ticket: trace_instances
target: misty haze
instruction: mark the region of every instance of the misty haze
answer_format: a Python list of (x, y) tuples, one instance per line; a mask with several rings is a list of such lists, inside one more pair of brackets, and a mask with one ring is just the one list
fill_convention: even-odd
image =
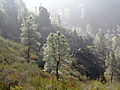
[(0, 0), (0, 90), (120, 90), (120, 19), (120, 0)]

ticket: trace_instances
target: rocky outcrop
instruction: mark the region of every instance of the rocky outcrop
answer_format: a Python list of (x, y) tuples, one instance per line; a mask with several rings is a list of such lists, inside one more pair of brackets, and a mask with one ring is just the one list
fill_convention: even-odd
[(82, 74), (85, 75), (91, 79), (96, 79), (100, 77), (103, 79), (105, 79), (104, 76), (104, 62), (100, 60), (88, 50), (86, 49), (82, 49), (78, 51), (73, 53), (74, 60), (72, 65), (73, 65), (74, 68)]
[(52, 32), (52, 26), (49, 16), (50, 16), (49, 13), (46, 8), (45, 8), (41, 6), (39, 8), (39, 14), (36, 18), (36, 22), (38, 23), (38, 30), (41, 34), (41, 39), (40, 40), (41, 46), (42, 48), (43, 44), (45, 44), (46, 39), (48, 35)]

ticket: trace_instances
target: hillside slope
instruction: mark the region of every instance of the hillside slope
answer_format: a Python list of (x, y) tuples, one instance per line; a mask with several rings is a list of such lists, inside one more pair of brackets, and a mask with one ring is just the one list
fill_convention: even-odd
[(16, 61), (22, 61), (26, 59), (24, 59), (25, 55), (25, 47), (21, 45), (8, 40), (6, 40), (2, 37), (0, 35), (0, 62), (3, 63), (5, 61), (7, 61), (7, 63), (12, 63)]
[(25, 57), (26, 59), (26, 47), (11, 41), (7, 40), (0, 36), (0, 90), (10, 90), (11, 85), (12, 86), (21, 84), (22, 85), (26, 83), (30, 83), (31, 74), (32, 75), (33, 75), (37, 73), (39, 73), (39, 69), (37, 64), (34, 63), (36, 62), (27, 63)]
[[(29, 63), (28, 64), (25, 60), (25, 53), (26, 47), (8, 40), (5, 39), (0, 36), (0, 90), (44, 90), (42, 89), (46, 90), (50, 89), (55, 90), (74, 90), (79, 89), (84, 90), (82, 89), (86, 90), (90, 89), (94, 90), (98, 89), (101, 90), (105, 90), (111, 88), (111, 90), (119, 90), (120, 86), (118, 85), (120, 84), (115, 82), (115, 84), (113, 83), (102, 84), (101, 82), (97, 81), (89, 81), (88, 79), (84, 79), (84, 77), (80, 77), (79, 79), (75, 78), (77, 74), (79, 76), (80, 73), (72, 69), (68, 65), (61, 68), (61, 72), (59, 81), (57, 81), (55, 76), (54, 73), (52, 74), (47, 73), (38, 68), (38, 65), (34, 62), (36, 61), (32, 61)], [(80, 78), (85, 81), (81, 81), (79, 80)], [(97, 87), (94, 87), (95, 86)]]

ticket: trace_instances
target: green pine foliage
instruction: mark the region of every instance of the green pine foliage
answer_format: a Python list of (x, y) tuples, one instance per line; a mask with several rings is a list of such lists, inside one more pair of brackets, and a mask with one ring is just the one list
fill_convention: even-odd
[(100, 30), (102, 29), (99, 29), (99, 31), (96, 35), (94, 42), (94, 43), (98, 50), (103, 51), (105, 50), (106, 45), (106, 41), (104, 33)]
[(119, 57), (120, 49), (120, 38), (117, 34), (114, 38), (113, 36), (112, 43), (112, 48), (117, 56)]
[(39, 47), (40, 47), (40, 42), (39, 41), (40, 37), (40, 33), (38, 32), (37, 31), (37, 25), (34, 21), (33, 17), (29, 16), (31, 17), (26, 17), (23, 19), (23, 23), (21, 25), (21, 38), (20, 36), (21, 40), (21, 43), (26, 46), (28, 47), (27, 52), (28, 64), (30, 62), (29, 58), (30, 56), (31, 50), (35, 49), (33, 50), (37, 52)]
[(42, 58), (46, 61), (45, 68), (45, 70), (49, 72), (52, 71), (51, 69), (55, 70), (56, 62), (60, 60), (58, 59), (61, 58), (61, 60), (65, 60), (66, 57), (64, 57), (69, 55), (70, 48), (69, 50), (69, 43), (68, 45), (67, 40), (63, 34), (59, 32), (56, 33), (52, 33), (48, 36), (47, 41), (43, 48), (44, 52), (43, 50), (44, 58)]
[(39, 47), (40, 43), (37, 41), (39, 40), (41, 36), (39, 32), (37, 30), (37, 24), (35, 22), (33, 17), (31, 16), (27, 17), (26, 17), (21, 21), (23, 21), (21, 25), (21, 43), (25, 45), (25, 46), (29, 46), (30, 44), (30, 47), (36, 47), (33, 45), (38, 45)]
[(107, 66), (105, 74), (108, 75), (112, 76), (113, 77), (114, 76), (116, 80), (118, 75), (117, 69), (118, 70), (117, 66), (118, 60), (117, 62), (117, 57), (116, 57), (114, 52), (112, 50), (106, 57), (105, 63), (106, 65), (105, 64), (106, 68)]

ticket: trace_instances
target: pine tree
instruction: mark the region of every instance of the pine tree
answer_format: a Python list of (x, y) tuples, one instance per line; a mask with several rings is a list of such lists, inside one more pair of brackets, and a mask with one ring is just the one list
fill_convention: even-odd
[(113, 51), (112, 51), (106, 56), (105, 65), (107, 67), (106, 70), (106, 74), (110, 75), (109, 74), (111, 75), (111, 81), (112, 83), (113, 75), (115, 75), (117, 72), (117, 59)]
[(106, 55), (106, 52), (105, 52), (107, 48), (106, 45), (106, 39), (104, 34), (101, 30), (100, 28), (99, 31), (96, 35), (94, 42), (95, 45), (98, 51), (102, 53), (103, 57), (107, 56)]
[(116, 36), (112, 38), (112, 48), (119, 57), (120, 49), (120, 37), (116, 35)]
[(84, 35), (84, 39), (86, 43), (86, 46), (92, 46), (93, 44), (93, 42), (94, 38), (93, 40), (94, 36), (92, 32), (91, 26), (88, 24), (86, 27), (86, 29)]
[(96, 35), (95, 40), (94, 42), (96, 47), (97, 47), (98, 50), (104, 50), (104, 49), (106, 45), (105, 40), (105, 36), (103, 32), (102, 32), (100, 28), (99, 31)]
[(40, 46), (40, 43), (38, 41), (40, 38), (40, 34), (41, 33), (37, 32), (37, 25), (34, 21), (33, 17), (29, 16), (31, 17), (26, 17), (21, 21), (23, 21), (21, 25), (21, 29), (20, 27), (21, 31), (21, 38), (20, 36), (21, 40), (21, 43), (28, 47), (27, 52), (28, 64), (30, 61), (29, 59), (30, 55), (31, 49), (38, 49), (36, 48)]
[(43, 48), (44, 50), (43, 54), (44, 52), (44, 59), (46, 62), (45, 66), (45, 70), (49, 71), (50, 72), (52, 70), (56, 69), (56, 73), (57, 79), (58, 81), (59, 77), (58, 74), (59, 66), (62, 60), (65, 59), (65, 56), (69, 55), (69, 50), (70, 52), (69, 45), (67, 42), (67, 40), (63, 34), (59, 32), (55, 33), (52, 33), (48, 36), (47, 41)]

